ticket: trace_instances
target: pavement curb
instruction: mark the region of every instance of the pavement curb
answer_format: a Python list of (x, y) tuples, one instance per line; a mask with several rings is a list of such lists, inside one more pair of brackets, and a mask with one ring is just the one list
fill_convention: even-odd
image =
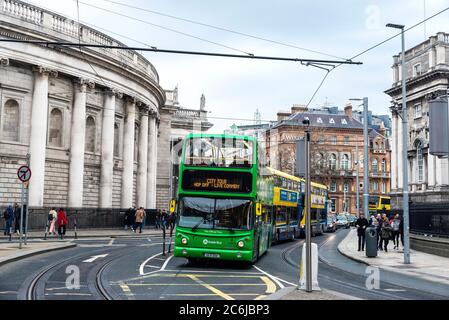
[(286, 287), (264, 298), (263, 300), (279, 300), (283, 297), (291, 293), (297, 289), (296, 287)]
[(337, 247), (338, 252), (345, 257), (357, 262), (364, 264), (368, 266), (372, 265), (371, 264), (363, 260), (356, 257), (354, 257), (350, 255), (349, 254), (344, 252), (340, 247), (341, 243), (351, 236), (351, 233), (348, 233), (348, 234), (340, 243)]
[(35, 249), (29, 252), (8, 259), (0, 260), (0, 266), (1, 266), (17, 261), (33, 256), (49, 252), (62, 250), (76, 247), (77, 245), (78, 244), (68, 243), (64, 246), (56, 247), (53, 248)]

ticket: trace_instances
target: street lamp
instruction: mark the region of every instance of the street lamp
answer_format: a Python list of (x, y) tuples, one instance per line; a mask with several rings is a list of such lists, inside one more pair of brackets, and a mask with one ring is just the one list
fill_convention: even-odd
[(407, 103), (406, 80), (405, 50), (405, 48), (404, 25), (393, 24), (389, 23), (385, 27), (393, 28), (401, 30), (402, 46), (402, 120), (402, 148), (403, 156), (402, 154), (403, 172), (403, 215), (404, 237), (404, 264), (410, 264), (410, 252), (409, 229), (409, 196), (408, 173), (408, 122)]

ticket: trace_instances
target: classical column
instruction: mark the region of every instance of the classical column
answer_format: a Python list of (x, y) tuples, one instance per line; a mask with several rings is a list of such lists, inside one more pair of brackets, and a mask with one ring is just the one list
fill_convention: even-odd
[(136, 201), (138, 207), (146, 207), (147, 191), (147, 185), (148, 153), (148, 115), (148, 106), (140, 106), (140, 114), (141, 124), (139, 133), (138, 150), (138, 161), (137, 184), (137, 192)]
[(32, 178), (29, 187), (29, 207), (43, 207), (44, 189), (45, 169), (47, 128), (48, 114), (48, 79), (50, 73), (58, 74), (42, 67), (36, 67), (34, 70), (34, 86), (32, 100), (30, 143), (30, 147), (29, 148), (31, 156), (30, 161), (30, 166), (32, 173)]
[(156, 170), (157, 160), (155, 157), (155, 148), (156, 150), (155, 136), (157, 135), (156, 128), (156, 116), (153, 110), (150, 113), (149, 125), (148, 138), (149, 143), (148, 144), (148, 157), (147, 180), (147, 202), (146, 207), (150, 209), (156, 209), (156, 188), (155, 190)]
[(75, 83), (75, 91), (72, 115), (71, 137), (70, 154), (69, 183), (68, 206), (71, 208), (77, 208), (82, 207), (83, 203), (84, 162), (85, 148), (86, 112), (87, 90), (88, 84), (92, 89), (94, 85), (93, 83), (83, 79), (79, 79)]
[(99, 206), (102, 208), (112, 208), (112, 199), (113, 177), (113, 162), (114, 134), (115, 112), (116, 97), (117, 93), (113, 90), (109, 90), (105, 92), (104, 99), (103, 113), (102, 132), (101, 155), (101, 164), (100, 187), (100, 202)]
[[(154, 144), (153, 150), (153, 154), (154, 154), (153, 158), (155, 159), (153, 163), (154, 169), (153, 183), (154, 195), (153, 201), (154, 203), (154, 208), (156, 208), (157, 203), (156, 199), (157, 191), (157, 177), (158, 157), (158, 139), (159, 133), (160, 117), (158, 114), (155, 120), (155, 133), (153, 137), (153, 146)], [(170, 165), (172, 165), (171, 162)]]
[(122, 181), (121, 204), (121, 208), (129, 208), (132, 206), (133, 196), (133, 182), (134, 160), (134, 147), (135, 131), (136, 109), (136, 101), (132, 98), (128, 98), (126, 101), (125, 110), (126, 114), (124, 130), (123, 155), (123, 168)]

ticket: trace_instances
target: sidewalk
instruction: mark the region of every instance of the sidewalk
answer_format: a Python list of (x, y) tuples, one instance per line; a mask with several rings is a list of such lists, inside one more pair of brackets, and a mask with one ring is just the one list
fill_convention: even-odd
[(349, 296), (332, 291), (326, 290), (319, 291), (315, 291), (308, 293), (302, 290), (299, 290), (295, 287), (288, 287), (283, 289), (282, 289), (275, 293), (268, 296), (263, 300), (358, 300), (360, 299), (350, 296)]
[(390, 271), (408, 275), (430, 281), (441, 283), (449, 284), (449, 258), (446, 258), (417, 251), (411, 249), (410, 265), (403, 264), (403, 250), (393, 250), (394, 246), (390, 240), (389, 252), (379, 251), (377, 258), (367, 258), (364, 252), (357, 252), (357, 233), (356, 229), (352, 229), (346, 238), (339, 244), (338, 249), (340, 253), (353, 260), (372, 266)]
[(69, 248), (76, 247), (76, 244), (67, 242), (47, 242), (43, 243), (29, 243), (25, 246), (24, 244), (20, 250), (18, 243), (0, 243), (0, 266), (4, 264), (28, 257), (46, 252), (60, 250)]
[[(139, 237), (158, 236), (162, 236), (162, 232), (159, 228), (157, 231), (154, 227), (149, 227), (151, 228), (144, 229), (141, 234), (137, 232), (136, 234), (130, 230), (118, 229), (77, 229), (77, 238), (105, 238), (128, 237)], [(28, 239), (44, 239), (45, 234), (45, 230), (40, 231), (30, 231), (28, 234)], [(66, 235), (64, 239), (69, 239), (71, 240), (75, 238), (75, 233), (73, 229), (71, 230), (67, 230)], [(47, 240), (57, 240), (57, 236), (47, 234)], [(10, 239), (2, 234), (0, 237), (0, 240), (4, 241)], [(18, 241), (19, 237), (17, 235), (13, 235), (12, 238), (13, 241)], [(166, 236), (169, 236), (170, 232), (167, 230)]]

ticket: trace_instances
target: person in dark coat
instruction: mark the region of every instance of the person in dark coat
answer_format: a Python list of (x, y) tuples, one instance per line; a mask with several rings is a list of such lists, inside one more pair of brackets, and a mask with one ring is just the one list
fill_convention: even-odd
[(130, 208), (125, 212), (124, 217), (124, 224), (125, 230), (129, 227), (127, 226), (131, 226), (130, 218), (131, 214), (131, 208)]
[(14, 224), (15, 231), (13, 231), (19, 235), (20, 234), (20, 230), (21, 208), (16, 202), (14, 207), (15, 219), (15, 226)]
[(156, 213), (155, 217), (155, 221), (156, 229), (160, 229), (160, 223), (161, 215), (159, 210), (157, 210)]
[(384, 248), (385, 252), (388, 252), (387, 246), (388, 248), (389, 241), (392, 237), (392, 233), (393, 229), (386, 215), (383, 217), (383, 222), (381, 228), (381, 239), (383, 240), (384, 244)]
[(365, 231), (369, 224), (368, 220), (365, 217), (363, 213), (361, 213), (359, 217), (354, 224), (357, 229), (358, 241), (358, 251), (364, 251), (365, 245)]
[(131, 228), (134, 233), (136, 230), (136, 220), (135, 222), (136, 208), (134, 207), (132, 207), (130, 213), (130, 218)]
[(5, 210), (3, 214), (3, 217), (5, 221), (5, 224), (4, 235), (10, 235), (12, 226), (15, 219), (15, 216), (13, 207), (10, 204)]

